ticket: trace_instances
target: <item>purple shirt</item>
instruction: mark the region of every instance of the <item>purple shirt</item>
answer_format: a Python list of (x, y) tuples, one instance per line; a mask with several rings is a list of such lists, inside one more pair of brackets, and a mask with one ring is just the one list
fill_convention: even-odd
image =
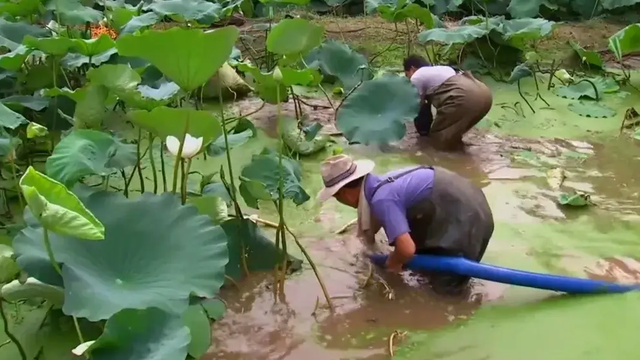
[(431, 194), (434, 178), (434, 170), (427, 168), (416, 170), (380, 187), (372, 198), (372, 194), (376, 186), (387, 178), (405, 172), (412, 168), (405, 168), (386, 173), (382, 175), (369, 174), (366, 179), (365, 185), (365, 197), (366, 197), (373, 215), (379, 222), (386, 234), (390, 244), (393, 244), (396, 238), (404, 233), (410, 232), (409, 226), (406, 213), (408, 209), (419, 201), (424, 199)]

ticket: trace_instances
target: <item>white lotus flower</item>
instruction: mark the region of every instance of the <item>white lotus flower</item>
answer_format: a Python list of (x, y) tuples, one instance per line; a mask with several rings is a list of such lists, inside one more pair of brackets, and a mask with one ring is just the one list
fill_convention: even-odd
[[(183, 147), (182, 156), (183, 159), (189, 159), (195, 156), (201, 149), (203, 145), (203, 137), (196, 138), (191, 136), (190, 134), (186, 134), (185, 142)], [(172, 155), (178, 156), (178, 153), (180, 145), (180, 140), (173, 136), (167, 136), (166, 140), (166, 144), (167, 148)]]

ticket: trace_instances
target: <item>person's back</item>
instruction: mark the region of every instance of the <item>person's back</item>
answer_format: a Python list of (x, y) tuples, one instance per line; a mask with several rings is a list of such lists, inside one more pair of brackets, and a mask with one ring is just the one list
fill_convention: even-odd
[(424, 66), (416, 70), (410, 78), (411, 83), (416, 87), (421, 95), (427, 94), (428, 92), (432, 91), (449, 79), (457, 74), (457, 73), (452, 67), (448, 66), (434, 65), (436, 66)]

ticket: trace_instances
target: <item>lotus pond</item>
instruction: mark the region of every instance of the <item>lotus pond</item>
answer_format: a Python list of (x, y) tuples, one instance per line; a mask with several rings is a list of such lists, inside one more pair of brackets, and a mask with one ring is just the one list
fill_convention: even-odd
[[(493, 210), (497, 227), (483, 262), (520, 269), (622, 282), (640, 282), (640, 182), (636, 180), (640, 161), (639, 73), (634, 53), (640, 50), (639, 1), (430, 0), (426, 1), (240, 0), (0, 0), (0, 325), (0, 359), (15, 360), (115, 359), (119, 360), (248, 359), (492, 359), (626, 359), (635, 356), (640, 294), (574, 297), (477, 280), (464, 298), (444, 298), (432, 293), (420, 277), (408, 271), (397, 277), (370, 266), (352, 227), (356, 212), (331, 201), (321, 205), (313, 200), (322, 185), (318, 172), (321, 159), (342, 152), (375, 160), (379, 172), (413, 164), (433, 164), (453, 170), (482, 186)], [(420, 53), (432, 61), (471, 70), (494, 90), (494, 106), (486, 118), (466, 135), (464, 153), (438, 153), (418, 138), (410, 121), (418, 112), (418, 93), (397, 68), (407, 53)]]

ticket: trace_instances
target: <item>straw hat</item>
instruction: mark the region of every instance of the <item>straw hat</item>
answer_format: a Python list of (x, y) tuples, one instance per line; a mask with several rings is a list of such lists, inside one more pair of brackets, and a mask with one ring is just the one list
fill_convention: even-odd
[(321, 202), (325, 201), (333, 196), (346, 184), (356, 179), (368, 174), (374, 169), (375, 165), (373, 161), (364, 159), (355, 161), (350, 157), (343, 154), (339, 154), (328, 158), (322, 162), (320, 172), (324, 183), (324, 187), (319, 193), (317, 199)]

